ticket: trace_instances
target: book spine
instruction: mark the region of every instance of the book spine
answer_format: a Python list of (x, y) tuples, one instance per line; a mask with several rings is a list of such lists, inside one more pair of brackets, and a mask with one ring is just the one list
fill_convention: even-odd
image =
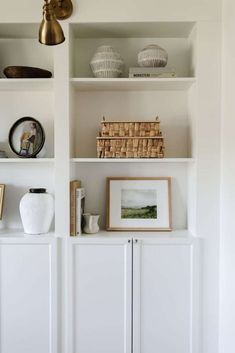
[(77, 201), (76, 210), (76, 223), (77, 221), (76, 228), (76, 235), (81, 235), (82, 233), (82, 215), (84, 212), (84, 207), (85, 189), (83, 188), (81, 188), (76, 190), (76, 203)]
[(77, 195), (76, 200), (77, 204), (76, 207), (77, 205), (76, 214), (76, 235), (81, 235), (81, 194), (79, 189), (77, 189)]
[(155, 74), (172, 73), (176, 73), (176, 72), (175, 68), (171, 67), (134, 67), (136, 68), (132, 67), (134, 68), (129, 68), (129, 74)]
[(70, 182), (70, 235), (72, 236), (76, 236), (77, 232), (76, 225), (76, 189), (81, 187), (81, 182), (82, 181), (76, 180)]
[(167, 78), (176, 77), (176, 74), (173, 72), (169, 73), (161, 73), (157, 74), (156, 72), (156, 74), (152, 73), (137, 73), (129, 74), (129, 78)]

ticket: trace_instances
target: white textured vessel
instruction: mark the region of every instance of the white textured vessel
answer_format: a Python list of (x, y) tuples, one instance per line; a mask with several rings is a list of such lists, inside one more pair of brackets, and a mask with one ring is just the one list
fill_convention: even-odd
[(113, 78), (120, 77), (123, 73), (124, 62), (120, 54), (111, 47), (111, 46), (104, 45), (99, 47), (98, 48), (91, 61), (90, 64), (92, 71), (95, 77), (100, 78)]
[(168, 53), (162, 48), (157, 45), (148, 45), (148, 46), (141, 50), (138, 54), (138, 62), (139, 66), (144, 67), (164, 67), (167, 65), (168, 57)]
[(54, 213), (54, 200), (52, 194), (46, 193), (46, 189), (30, 189), (30, 192), (24, 195), (20, 202), (20, 213), (24, 229), (24, 233), (29, 234), (35, 235), (40, 234), (44, 234), (48, 233), (53, 219)]

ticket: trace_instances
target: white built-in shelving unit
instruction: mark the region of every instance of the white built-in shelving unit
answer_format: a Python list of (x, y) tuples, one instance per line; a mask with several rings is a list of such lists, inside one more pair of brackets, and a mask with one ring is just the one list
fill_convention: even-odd
[[(0, 24), (0, 47), (2, 54), (0, 70), (9, 65), (21, 65), (36, 66), (51, 70), (53, 74), (53, 79), (7, 79), (2, 75), (0, 82), (1, 125), (0, 136), (0, 148), (7, 151), (9, 158), (0, 160), (1, 176), (0, 182), (7, 184), (3, 219), (0, 223), (1, 229), (13, 229), (21, 227), (18, 207), (21, 196), (31, 187), (42, 186), (55, 194), (55, 225), (52, 230), (57, 236), (69, 236), (69, 181), (75, 178), (81, 180), (86, 189), (86, 211), (101, 213), (101, 223), (103, 230), (105, 223), (105, 181), (108, 176), (172, 176), (173, 224), (174, 231), (181, 230), (194, 234), (193, 225), (196, 215), (192, 196), (195, 188), (194, 175), (197, 167), (196, 142), (196, 113), (195, 109), (197, 80), (195, 56), (197, 23), (191, 22), (75, 23), (71, 22), (64, 25), (66, 40), (64, 44), (54, 48), (42, 46), (37, 41), (38, 24)], [(159, 115), (166, 146), (166, 154), (164, 159), (96, 159), (96, 138), (103, 115), (109, 120), (150, 120)], [(13, 155), (8, 146), (8, 133), (12, 124), (23, 116), (33, 116), (42, 123), (46, 134), (46, 146), (43, 158), (29, 160), (17, 158)], [(137, 54), (146, 44), (156, 43), (165, 48), (169, 55), (169, 66), (175, 67), (178, 74), (177, 78), (149, 79), (128, 79), (128, 67), (137, 65)], [(112, 79), (98, 79), (93, 77), (89, 64), (91, 58), (97, 47), (102, 44), (112, 44), (121, 54), (125, 63), (124, 77)]]
[[(69, 18), (63, 25), (66, 41), (57, 47), (46, 47), (38, 43), (38, 23), (0, 23), (0, 73), (6, 66), (15, 65), (35, 66), (50, 70), (54, 76), (50, 79), (25, 79), (19, 80), (0, 78), (0, 149), (6, 150), (9, 159), (0, 159), (0, 184), (6, 184), (3, 219), (0, 223), (1, 268), (2, 328), (0, 335), (3, 352), (19, 350), (17, 344), (21, 344), (21, 353), (26, 351), (30, 341), (35, 353), (67, 353), (85, 351), (94, 352), (95, 348), (87, 349), (87, 344), (98, 346), (102, 336), (103, 347), (110, 352), (115, 346), (116, 352), (149, 352), (157, 348), (154, 343), (149, 349), (148, 344), (157, 332), (160, 342), (162, 337), (180, 352), (202, 352), (198, 338), (200, 333), (196, 323), (201, 311), (197, 306), (199, 274), (195, 265), (197, 238), (204, 238), (204, 291), (217, 293), (214, 265), (218, 258), (220, 143), (219, 99), (220, 95), (220, 26), (212, 21), (170, 21), (169, 20), (150, 22), (75, 22)], [(172, 177), (172, 201), (173, 231), (169, 233), (119, 233), (105, 231), (106, 189), (106, 178), (111, 176), (130, 177)], [(96, 159), (96, 138), (103, 115), (108, 120), (150, 120), (159, 115), (166, 147), (164, 159)], [(31, 187), (44, 187), (55, 196), (55, 218), (50, 234), (41, 237), (24, 235), (19, 213), (19, 200)], [(24, 116), (32, 116), (42, 123), (46, 136), (45, 150), (37, 159), (19, 159), (11, 152), (8, 143), (9, 130), (15, 121)], [(69, 181), (79, 178), (86, 189), (86, 211), (101, 214), (101, 232), (95, 236), (69, 237), (70, 216)], [(137, 65), (137, 52), (150, 43), (155, 43), (166, 49), (169, 55), (168, 65), (176, 68), (179, 77), (168, 79), (128, 79), (128, 68)], [(116, 79), (94, 79), (88, 63), (98, 46), (109, 43), (119, 51), (125, 62), (124, 78)], [(209, 295), (204, 298), (204, 310), (210, 319), (210, 324), (216, 322), (216, 304)], [(83, 335), (84, 322), (88, 333), (92, 332), (91, 325), (101, 333), (95, 339), (84, 339), (90, 335)], [(100, 323), (105, 315), (105, 322), (120, 322), (119, 328), (109, 332), (110, 323), (104, 328)], [(140, 325), (140, 317), (147, 313), (153, 318)], [(172, 314), (167, 322), (165, 311)], [(12, 332), (18, 335), (19, 339), (12, 339)], [(184, 325), (179, 325), (179, 318), (183, 318)], [(110, 347), (105, 342), (110, 337)], [(15, 315), (23, 320), (15, 320)], [(147, 348), (142, 350), (142, 342)], [(158, 346), (159, 351), (166, 349)], [(210, 336), (206, 330), (204, 336)]]

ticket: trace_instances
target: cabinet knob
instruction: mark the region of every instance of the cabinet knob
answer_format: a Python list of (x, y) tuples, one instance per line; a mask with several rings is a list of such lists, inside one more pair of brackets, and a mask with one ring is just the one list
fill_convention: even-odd
[(128, 239), (128, 243), (131, 243), (131, 241), (132, 240)]
[(138, 243), (138, 239), (135, 239), (134, 242), (137, 243)]

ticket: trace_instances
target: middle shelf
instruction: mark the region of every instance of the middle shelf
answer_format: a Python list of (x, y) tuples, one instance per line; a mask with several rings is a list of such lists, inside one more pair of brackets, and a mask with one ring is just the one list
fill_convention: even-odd
[(153, 158), (103, 158), (72, 158), (71, 161), (73, 163), (192, 163), (195, 161), (194, 158), (157, 158), (159, 159)]
[(79, 91), (87, 91), (91, 90), (96, 91), (106, 91), (104, 90), (113, 91), (140, 91), (163, 90), (185, 90), (189, 89), (196, 80), (194, 77), (181, 77), (177, 78), (111, 78), (107, 79), (103, 78), (71, 78), (71, 82), (75, 89)]

